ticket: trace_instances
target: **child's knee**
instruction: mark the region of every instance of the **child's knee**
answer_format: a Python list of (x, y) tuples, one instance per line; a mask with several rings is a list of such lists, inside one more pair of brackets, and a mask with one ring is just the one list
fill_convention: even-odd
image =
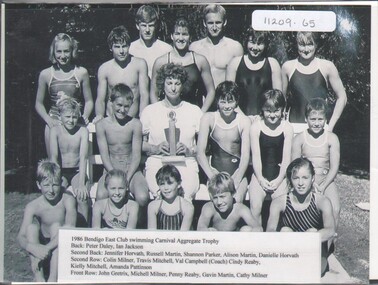
[(294, 231), (290, 228), (285, 226), (281, 228), (280, 232), (292, 232)]
[(253, 230), (253, 228), (249, 226), (243, 226), (240, 228), (240, 232), (252, 232)]

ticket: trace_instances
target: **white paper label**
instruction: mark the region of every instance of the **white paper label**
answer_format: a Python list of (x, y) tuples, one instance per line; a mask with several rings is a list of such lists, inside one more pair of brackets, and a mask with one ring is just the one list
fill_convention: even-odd
[(252, 26), (255, 30), (272, 31), (301, 31), (324, 32), (333, 32), (336, 28), (336, 14), (332, 11), (309, 11), (287, 10), (255, 10), (252, 14)]
[(236, 232), (188, 232), (156, 231), (121, 231), (62, 229), (59, 233), (59, 282), (166, 282), (189, 283), (262, 283), (272, 282), (297, 283), (313, 283), (320, 280), (320, 235), (316, 233), (258, 233)]

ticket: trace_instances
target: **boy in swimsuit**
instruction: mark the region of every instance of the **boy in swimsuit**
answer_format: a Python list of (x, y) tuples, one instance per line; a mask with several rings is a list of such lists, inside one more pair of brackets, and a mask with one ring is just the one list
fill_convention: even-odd
[(292, 148), (292, 160), (293, 160), (299, 157), (306, 157), (311, 161), (315, 169), (315, 178), (314, 187), (315, 191), (329, 198), (332, 204), (335, 221), (337, 227), (340, 210), (340, 200), (337, 187), (334, 180), (338, 172), (340, 160), (340, 144), (337, 135), (324, 129), (326, 123), (327, 111), (328, 110), (326, 101), (320, 98), (316, 98), (309, 101), (310, 102), (306, 105), (305, 114), (308, 126), (308, 129), (299, 134), (294, 138)]
[(205, 56), (210, 65), (215, 88), (226, 79), (226, 69), (230, 61), (235, 57), (243, 55), (243, 46), (238, 42), (223, 35), (227, 24), (226, 11), (221, 5), (215, 4), (209, 4), (204, 8), (203, 15), (203, 24), (206, 29), (207, 37), (193, 42), (188, 49)]
[(156, 180), (159, 187), (159, 198), (151, 202), (148, 206), (148, 229), (171, 230), (180, 230), (184, 231), (190, 230), (194, 212), (194, 206), (190, 202), (183, 198), (184, 192), (181, 185), (182, 180), (179, 170), (174, 165), (169, 164), (162, 166), (156, 174)]
[(148, 5), (142, 5), (137, 11), (135, 17), (136, 27), (139, 32), (139, 38), (131, 43), (130, 48), (130, 54), (131, 54), (137, 57), (142, 58), (146, 61), (148, 68), (148, 75), (151, 80), (152, 77), (152, 68), (154, 63), (157, 58), (171, 51), (172, 50), (172, 46), (158, 39), (156, 34), (159, 28), (159, 16), (157, 11), (152, 6)]
[(98, 79), (97, 98), (95, 104), (95, 110), (96, 116), (93, 121), (94, 123), (100, 120), (106, 115), (110, 115), (112, 111), (108, 103), (110, 93), (112, 88), (116, 85), (121, 83), (130, 87), (134, 95), (133, 103), (128, 113), (129, 116), (134, 117), (138, 117), (141, 113), (145, 106), (147, 106), (149, 101), (149, 83), (147, 65), (144, 59), (135, 57), (129, 54), (129, 49), (131, 41), (127, 29), (123, 26), (117, 26), (110, 33), (107, 40), (110, 51), (111, 51), (114, 58), (100, 65), (98, 72)]
[[(35, 282), (56, 282), (58, 275), (58, 231), (62, 226), (69, 227), (74, 227), (76, 222), (76, 207), (75, 199), (70, 195), (66, 193), (61, 185), (61, 174), (59, 165), (47, 160), (43, 160), (39, 162), (37, 170), (37, 185), (42, 195), (26, 205), (23, 220), (18, 234), (17, 239), (21, 247), (29, 253), (31, 261), (31, 266), (34, 276)], [(47, 280), (45, 280), (45, 271), (49, 268), (50, 273)]]
[(89, 225), (89, 212), (90, 202), (88, 190), (88, 183), (86, 175), (86, 170), (88, 155), (88, 131), (86, 127), (77, 125), (80, 117), (80, 105), (76, 100), (70, 97), (62, 97), (57, 103), (57, 107), (62, 125), (54, 126), (50, 132), (50, 145), (51, 161), (61, 165), (62, 186), (67, 189), (70, 185), (72, 188), (72, 192), (77, 202), (78, 220), (77, 225), (82, 225), (86, 227)]
[(128, 114), (133, 102), (133, 94), (130, 88), (123, 84), (118, 84), (112, 89), (110, 97), (110, 105), (113, 114), (100, 121), (96, 125), (97, 140), (102, 161), (105, 169), (104, 174), (100, 179), (98, 183), (98, 187), (96, 196), (96, 200), (100, 200), (108, 197), (108, 192), (104, 184), (105, 174), (115, 168), (123, 170), (126, 174), (127, 180), (130, 186), (130, 190), (139, 204), (141, 217), (146, 217), (145, 212), (145, 207), (149, 201), (148, 187), (145, 179), (139, 168), (141, 158), (142, 136), (142, 126), (139, 119), (130, 117)]
[(282, 82), (284, 95), (288, 98), (289, 116), (289, 121), (294, 125), (294, 133), (298, 134), (307, 128), (304, 115), (304, 110), (306, 105), (310, 99), (317, 98), (327, 99), (329, 85), (334, 91), (336, 98), (336, 103), (328, 125), (328, 130), (332, 132), (336, 124), (342, 113), (347, 101), (347, 96), (342, 82), (339, 76), (338, 70), (332, 62), (315, 56), (316, 52), (317, 44), (316, 38), (318, 34), (310, 32), (297, 32), (297, 41), (299, 58), (285, 62), (282, 67)]
[[(201, 119), (197, 148), (197, 160), (209, 179), (214, 175), (223, 171), (228, 172), (232, 177), (235, 184), (236, 193), (234, 198), (238, 202), (243, 202), (245, 194), (247, 190), (248, 183), (245, 175), (248, 167), (250, 154), (250, 142), (249, 138), (250, 120), (244, 115), (235, 111), (238, 105), (240, 90), (236, 83), (229, 81), (225, 81), (218, 85), (216, 92), (216, 99), (218, 111), (205, 113)], [(210, 161), (206, 155), (206, 149), (209, 142), (210, 144)]]
[(109, 198), (96, 201), (93, 207), (92, 228), (101, 228), (124, 229), (135, 229), (137, 225), (139, 205), (134, 201), (129, 199), (129, 190), (126, 173), (119, 169), (112, 169), (105, 175), (105, 188), (107, 189)]
[(235, 202), (233, 196), (236, 191), (232, 177), (227, 172), (220, 172), (211, 178), (208, 184), (208, 188), (210, 195), (211, 201), (206, 203), (203, 207), (198, 222), (197, 230), (204, 231), (263, 231), (257, 220), (253, 218), (249, 209), (244, 204)]

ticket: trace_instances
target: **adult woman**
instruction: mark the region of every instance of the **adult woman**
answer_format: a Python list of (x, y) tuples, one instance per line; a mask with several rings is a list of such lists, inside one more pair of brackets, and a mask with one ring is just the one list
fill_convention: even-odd
[(306, 158), (298, 158), (291, 162), (287, 169), (287, 177), (292, 190), (287, 194), (279, 197), (273, 200), (270, 209), (270, 214), (267, 227), (267, 231), (276, 231), (281, 213), (283, 226), (281, 229), (282, 232), (319, 232), (322, 244), (322, 266), (321, 271), (323, 275), (327, 270), (327, 262), (328, 252), (327, 241), (331, 240), (335, 233), (335, 223), (333, 215), (331, 202), (328, 198), (320, 194), (315, 193), (313, 184), (315, 177), (315, 171), (311, 162)]
[(343, 84), (339, 76), (338, 70), (332, 62), (315, 56), (317, 45), (317, 34), (310, 32), (298, 32), (296, 39), (298, 47), (299, 58), (285, 62), (282, 67), (282, 75), (283, 93), (288, 97), (289, 115), (289, 120), (293, 125), (295, 134), (299, 133), (307, 128), (305, 117), (305, 107), (309, 100), (315, 98), (321, 98), (326, 100), (328, 96), (328, 89), (329, 85), (334, 91), (336, 98), (336, 103), (331, 117), (328, 124), (328, 130), (332, 132), (335, 125), (342, 113), (347, 101), (347, 98)]
[(282, 90), (281, 73), (280, 66), (276, 59), (266, 56), (269, 43), (267, 32), (256, 31), (251, 28), (249, 28), (246, 33), (244, 45), (247, 53), (243, 56), (235, 57), (228, 65), (226, 73), (226, 80), (234, 81), (241, 87), (243, 87), (245, 92), (241, 95), (239, 105), (244, 114), (250, 117), (252, 120), (258, 116), (260, 112), (259, 108), (258, 99), (259, 95), (267, 90), (275, 89)]
[(173, 50), (162, 56), (157, 59), (154, 64), (152, 74), (152, 80), (150, 94), (150, 98), (152, 103), (156, 102), (160, 96), (156, 83), (157, 72), (163, 64), (172, 62), (183, 66), (189, 76), (182, 92), (182, 100), (198, 106), (205, 112), (209, 109), (214, 99), (215, 94), (215, 90), (209, 64), (205, 57), (199, 54), (189, 50), (190, 40), (190, 30), (188, 21), (183, 18), (178, 18), (175, 23), (171, 34), (171, 38), (173, 43)]
[[(199, 130), (200, 120), (202, 113), (198, 106), (183, 101), (181, 97), (184, 85), (189, 78), (183, 66), (169, 63), (162, 66), (156, 74), (156, 83), (157, 89), (164, 99), (160, 101), (147, 106), (142, 113), (141, 119), (144, 138), (143, 145), (143, 150), (148, 156), (146, 163), (146, 179), (151, 193), (157, 198), (159, 187), (156, 182), (155, 176), (156, 172), (160, 169), (170, 156), (180, 156), (175, 165), (180, 172), (182, 179), (182, 186), (184, 190), (184, 197), (191, 201), (199, 187), (198, 166), (195, 158), (196, 152), (195, 136)], [(169, 138), (172, 130), (174, 129), (173, 144)], [(169, 163), (173, 163), (170, 159)]]

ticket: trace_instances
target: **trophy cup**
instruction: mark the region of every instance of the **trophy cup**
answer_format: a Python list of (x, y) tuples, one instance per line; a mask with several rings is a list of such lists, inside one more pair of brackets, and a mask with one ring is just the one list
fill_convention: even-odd
[(176, 154), (177, 150), (176, 146), (180, 136), (180, 129), (176, 129), (176, 114), (172, 109), (168, 114), (169, 121), (169, 125), (168, 129), (165, 129), (165, 134), (169, 144), (170, 155), (162, 158), (162, 161), (168, 163), (177, 162), (181, 162), (185, 161), (185, 156), (177, 156)]

